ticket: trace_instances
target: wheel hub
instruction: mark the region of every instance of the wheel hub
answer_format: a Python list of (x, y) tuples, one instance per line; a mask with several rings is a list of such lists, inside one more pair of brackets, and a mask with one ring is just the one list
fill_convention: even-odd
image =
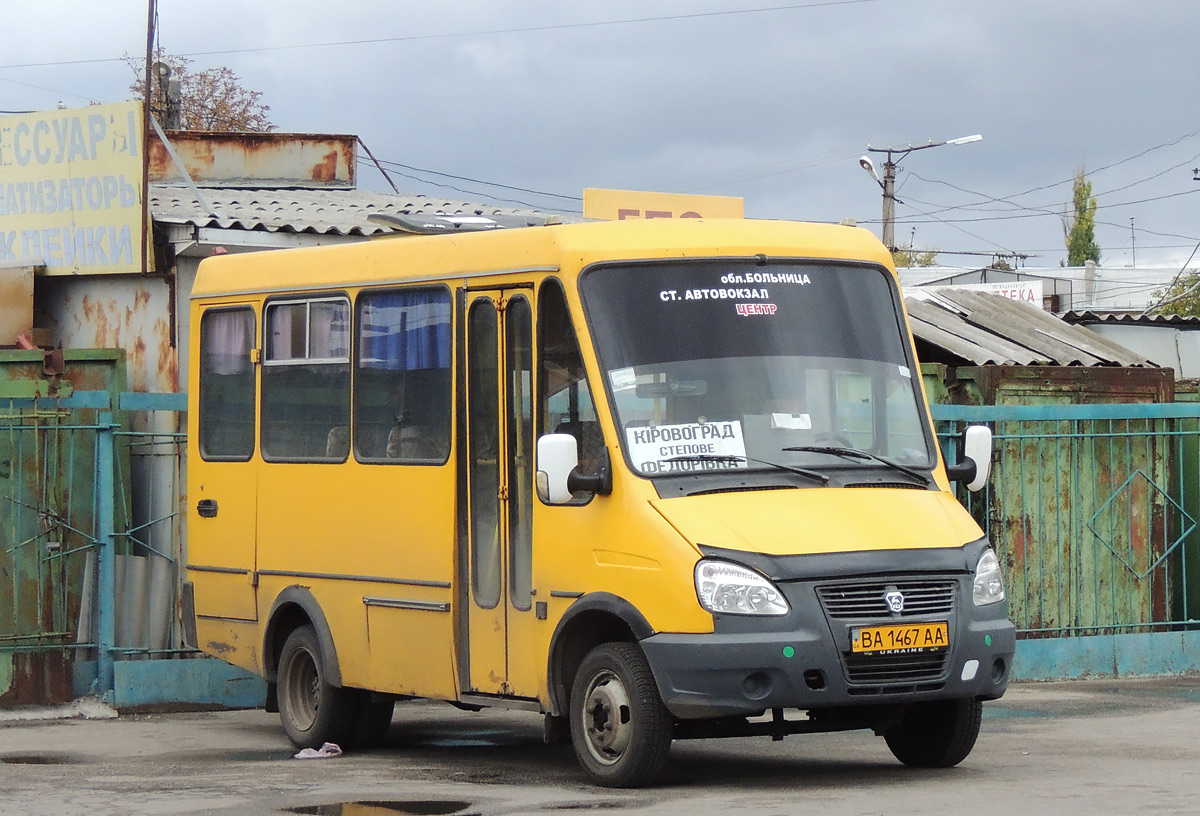
[(584, 728), (590, 753), (598, 760), (607, 764), (618, 761), (631, 741), (633, 727), (630, 721), (630, 701), (624, 685), (616, 675), (610, 672), (602, 672), (595, 677), (589, 685), (588, 692), (583, 710)]

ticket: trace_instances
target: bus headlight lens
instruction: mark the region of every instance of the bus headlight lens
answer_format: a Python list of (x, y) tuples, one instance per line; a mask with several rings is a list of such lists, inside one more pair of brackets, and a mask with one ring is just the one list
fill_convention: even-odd
[(790, 607), (780, 591), (764, 576), (747, 568), (730, 562), (704, 559), (698, 562), (695, 569), (695, 585), (700, 604), (706, 610), (716, 614), (755, 615), (770, 616), (785, 615), (790, 611)]
[(973, 598), (975, 606), (983, 606), (1004, 600), (1005, 596), (999, 561), (993, 549), (987, 548), (978, 560), (973, 585)]

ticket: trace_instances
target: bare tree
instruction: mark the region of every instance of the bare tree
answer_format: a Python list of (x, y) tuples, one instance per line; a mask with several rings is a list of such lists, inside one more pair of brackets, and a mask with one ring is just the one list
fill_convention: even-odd
[[(276, 126), (269, 118), (269, 106), (263, 104), (261, 92), (245, 89), (238, 74), (225, 66), (196, 71), (191, 69), (192, 60), (159, 52), (155, 56), (155, 62), (166, 65), (170, 70), (171, 80), (179, 84), (179, 127), (184, 130), (266, 132), (274, 130)], [(161, 123), (167, 119), (167, 87), (154, 76), (149, 103), (151, 111)], [(129, 87), (138, 100), (146, 100), (144, 62), (126, 55), (125, 59), (138, 77)]]

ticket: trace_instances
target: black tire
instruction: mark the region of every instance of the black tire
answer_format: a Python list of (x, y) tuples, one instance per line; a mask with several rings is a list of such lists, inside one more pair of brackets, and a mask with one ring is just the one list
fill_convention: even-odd
[(663, 704), (649, 666), (639, 647), (630, 643), (606, 643), (592, 649), (583, 660), (573, 681), (569, 714), (571, 738), (578, 761), (594, 782), (604, 787), (637, 787), (651, 783), (664, 768), (672, 740), (674, 720)]
[(394, 712), (394, 700), (380, 701), (372, 700), (370, 692), (360, 691), (356, 702), (357, 708), (354, 714), (354, 724), (350, 735), (347, 740), (348, 747), (363, 749), (376, 748), (382, 745), (389, 732)]
[(980, 730), (982, 707), (980, 700), (972, 699), (939, 701), (919, 704), (909, 709), (900, 723), (885, 732), (886, 743), (896, 758), (906, 765), (925, 768), (945, 768), (957, 765), (969, 755), (975, 744)]
[(284, 729), (292, 743), (299, 748), (319, 748), (326, 742), (347, 745), (354, 731), (356, 709), (354, 694), (349, 690), (330, 685), (326, 677), (318, 639), (313, 628), (306, 625), (295, 629), (288, 637), (280, 654), (277, 685), (278, 708)]

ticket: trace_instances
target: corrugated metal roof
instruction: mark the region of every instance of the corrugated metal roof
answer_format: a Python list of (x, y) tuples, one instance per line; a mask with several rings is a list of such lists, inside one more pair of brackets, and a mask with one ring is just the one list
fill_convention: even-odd
[(1069, 323), (1078, 325), (1105, 324), (1159, 326), (1195, 328), (1200, 326), (1200, 317), (1191, 316), (1171, 315), (1136, 316), (1128, 314), (1119, 314), (1099, 313), (1092, 311), (1076, 311), (1072, 310), (1063, 314), (1062, 319)]
[(975, 365), (1016, 365), (1145, 366), (1151, 364), (1137, 354), (1095, 333), (1068, 323), (1043, 310), (999, 296), (970, 290), (950, 289), (919, 298), (909, 296), (906, 300), (914, 334), (921, 340)]
[(396, 195), (355, 190), (269, 189), (204, 189), (200, 192), (210, 209), (202, 204), (189, 187), (152, 184), (150, 192), (153, 219), (161, 223), (259, 231), (368, 236), (393, 232), (388, 226), (371, 222), (367, 217), (375, 213), (405, 216), (486, 216), (509, 226), (544, 224), (548, 216), (535, 210), (509, 208), (416, 195)]

